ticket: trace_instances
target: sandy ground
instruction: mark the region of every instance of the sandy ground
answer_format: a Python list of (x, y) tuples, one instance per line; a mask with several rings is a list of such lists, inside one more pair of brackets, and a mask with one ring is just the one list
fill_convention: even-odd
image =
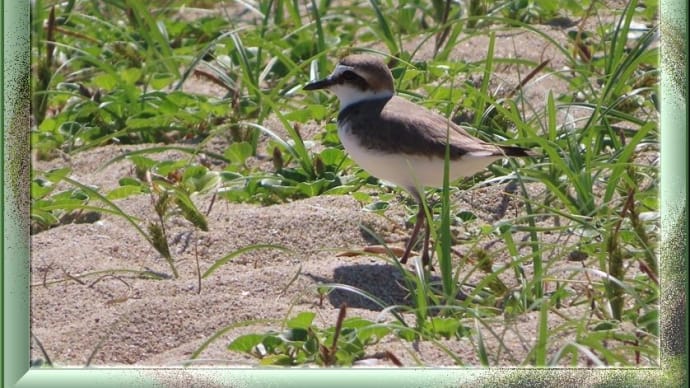
[[(167, 262), (121, 218), (105, 214), (82, 223), (69, 223), (32, 235), (31, 319), (32, 331), (54, 363), (59, 366), (108, 365), (181, 365), (210, 335), (227, 326), (249, 320), (274, 320), (231, 329), (210, 345), (199, 357), (203, 365), (256, 365), (257, 360), (225, 349), (229, 342), (238, 335), (279, 329), (281, 320), (303, 310), (317, 313), (315, 323), (321, 327), (334, 326), (340, 304), (348, 304), (348, 315), (389, 322), (392, 316), (358, 296), (340, 291), (331, 292), (321, 303), (317, 290), (318, 283), (336, 282), (361, 288), (391, 304), (408, 303), (399, 272), (390, 260), (374, 255), (347, 256), (341, 253), (377, 244), (363, 229), (363, 225), (375, 232), (391, 245), (403, 248), (412, 226), (404, 222), (410, 214), (405, 205), (409, 199), (402, 192), (383, 216), (365, 211), (360, 203), (349, 196), (322, 196), (269, 206), (215, 202), (208, 217), (209, 232), (198, 232), (189, 223), (173, 217), (167, 224), (172, 252), (181, 275), (178, 279), (152, 280), (121, 272), (76, 278), (84, 274), (116, 269), (147, 270), (169, 273)], [(100, 168), (109, 160), (128, 151), (148, 146), (109, 146), (33, 164), (39, 171), (68, 165), (72, 170), (72, 178), (106, 191), (117, 186), (118, 179), (131, 174), (132, 164), (125, 160)], [(537, 315), (530, 313), (508, 320), (500, 316), (487, 322), (492, 326), (481, 329), (489, 350), (492, 365), (515, 365), (524, 360), (536, 337)], [(503, 184), (473, 188), (453, 197), (455, 209), (469, 209), (480, 217), (468, 223), (452, 227), (457, 235), (521, 215), (520, 197), (507, 192)], [(390, 351), (405, 365), (452, 366), (455, 362), (435, 344), (427, 342), (408, 343), (388, 336), (369, 350), (373, 365), (391, 365), (388, 361), (376, 358), (379, 352)], [(563, 62), (556, 50), (528, 34), (507, 32), (497, 37), (496, 57), (522, 56), (537, 61), (548, 59), (557, 70)], [(254, 244), (277, 244), (290, 248), (291, 252), (263, 249), (236, 257), (198, 285), (196, 264), (204, 272), (218, 259), (234, 250)], [(525, 90), (530, 101), (542, 106), (549, 91), (556, 95), (566, 89), (554, 76), (535, 81)], [(477, 336), (456, 340), (441, 341), (467, 365), (477, 365)], [(116, 202), (123, 210), (142, 219), (154, 219), (149, 196), (137, 196)], [(464, 41), (456, 56), (469, 60), (484, 57), (488, 38), (479, 37)], [(576, 241), (558, 241), (562, 247), (553, 251), (551, 271), (571, 252)], [(519, 77), (513, 68), (497, 69), (496, 82), (514, 86)], [(481, 244), (497, 255), (496, 263), (510, 259), (498, 242), (487, 240)], [(565, 36), (564, 26), (540, 26), (561, 41)], [(200, 209), (207, 209), (211, 196), (194, 197)], [(44, 355), (32, 341), (32, 359), (44, 359)], [(551, 353), (570, 338), (553, 338)], [(454, 249), (465, 254), (469, 249), (459, 238)], [(169, 151), (155, 157), (173, 159), (181, 156)], [(563, 308), (564, 315), (587, 314), (573, 309)], [(212, 94), (207, 85), (187, 85)], [(536, 197), (543, 189), (536, 185), (529, 188)], [(560, 325), (559, 317), (553, 313), (550, 325)], [(425, 50), (419, 51), (420, 59), (431, 55)], [(530, 45), (526, 53), (518, 48)], [(524, 265), (529, 275), (531, 263)], [(479, 272), (471, 280), (482, 278)]]
[[(121, 364), (160, 365), (181, 363), (214, 332), (232, 323), (255, 319), (280, 319), (304, 310), (317, 311), (317, 323), (323, 327), (334, 325), (340, 304), (347, 303), (348, 315), (388, 321), (391, 317), (381, 313), (380, 308), (360, 297), (341, 291), (330, 292), (321, 305), (316, 286), (320, 283), (342, 283), (360, 288), (391, 304), (408, 303), (399, 272), (390, 261), (375, 255), (348, 256), (346, 252), (377, 244), (362, 228), (363, 224), (394, 246), (403, 247), (409, 232), (409, 225), (405, 228), (405, 196), (401, 194), (398, 202), (382, 216), (363, 210), (362, 205), (349, 196), (322, 196), (270, 206), (216, 202), (208, 218), (209, 232), (197, 232), (185, 221), (174, 218), (167, 225), (180, 278), (173, 280), (142, 279), (128, 273), (100, 274), (77, 279), (79, 275), (112, 269), (150, 270), (160, 273), (170, 273), (167, 263), (123, 218), (105, 215), (93, 223), (70, 223), (35, 234), (32, 238), (32, 332), (42, 343), (54, 363), (65, 365), (83, 365), (95, 350), (92, 364), (117, 365)], [(103, 163), (123, 152), (122, 147), (109, 146), (78, 154), (67, 163), (73, 167), (73, 178), (105, 189), (130, 170), (129, 162), (117, 162), (100, 171)], [(506, 214), (490, 213), (491, 209), (516, 212), (514, 206), (500, 206), (501, 202), (517, 202), (500, 184), (464, 192), (455, 205), (469, 208), (486, 218), (474, 226), (498, 221)], [(238, 334), (279, 329), (279, 322), (264, 325), (252, 325), (231, 331), (202, 353), (201, 358), (233, 364), (251, 361), (242, 355), (223, 349)], [(275, 244), (290, 248), (290, 252), (265, 249), (239, 256), (202, 281), (200, 293), (196, 270), (197, 256), (202, 273), (218, 259), (235, 250), (254, 244)], [(143, 195), (116, 202), (126, 213), (144, 219), (155, 219), (149, 197)], [(421, 358), (430, 365), (453, 365), (437, 348), (421, 343), (420, 348), (432, 353)], [(463, 350), (462, 341), (448, 341), (470, 357), (464, 362), (475, 363), (473, 349)], [(379, 350), (398, 349), (412, 344), (383, 341)], [(206, 208), (210, 200), (209, 196), (197, 198), (199, 207)], [(400, 358), (411, 366), (412, 360), (401, 354)], [(525, 332), (535, 332), (533, 321)], [(457, 251), (466, 251), (459, 244)], [(454, 229), (472, 228), (466, 225)]]

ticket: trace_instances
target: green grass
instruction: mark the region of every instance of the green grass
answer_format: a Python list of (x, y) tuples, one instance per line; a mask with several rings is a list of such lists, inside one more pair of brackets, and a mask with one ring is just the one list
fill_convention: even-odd
[[(165, 228), (173, 216), (186, 219), (193, 230), (207, 230), (206, 214), (195, 206), (194, 197), (204, 195), (223, 201), (269, 204), (326, 194), (352, 195), (370, 210), (383, 213), (395, 196), (368, 194), (381, 186), (349, 159), (339, 143), (333, 121), (337, 107), (332, 95), (299, 93), (304, 82), (327, 74), (337, 56), (359, 49), (388, 55), (399, 93), (472, 126), (473, 132), (487, 140), (535, 148), (542, 156), (494, 164), (487, 172), (459, 185), (471, 190), (474, 184), (503, 180), (513, 182), (523, 212), (493, 225), (478, 224), (471, 208), (454, 215), (452, 199), (459, 189), (448, 181), (441, 190), (428, 190), (427, 215), (435, 221), (433, 234), (440, 284), (427, 271), (402, 267), (392, 257), (380, 257), (399, 269), (410, 296), (406, 305), (387, 306), (376, 296), (343, 284), (317, 285), (301, 292), (317, 296), (335, 289), (359, 294), (389, 312), (391, 320), (382, 324), (344, 315), (326, 329), (314, 325), (312, 312), (286, 317), (282, 330), (235, 338), (228, 349), (252, 354), (263, 364), (351, 365), (383, 336), (432, 342), (459, 364), (463, 362), (443, 342), (470, 336), (481, 365), (495, 365), (498, 361), (487, 351), (488, 341), (503, 343), (503, 336), (490, 328), (501, 319), (536, 314), (535, 339), (520, 365), (657, 365), (659, 284), (656, 258), (658, 223), (658, 167), (641, 160), (641, 150), (658, 143), (658, 50), (654, 44), (656, 28), (637, 39), (628, 39), (631, 20), (653, 22), (658, 9), (653, 1), (638, 9), (636, 0), (615, 12), (613, 24), (599, 19), (599, 2), (586, 6), (570, 1), (471, 1), (467, 10), (450, 1), (361, 1), (350, 6), (314, 0), (308, 3), (271, 0), (237, 3), (248, 11), (243, 16), (214, 13), (190, 22), (175, 17), (180, 7), (211, 7), (216, 3), (168, 1), (145, 7), (134, 1), (36, 1), (32, 26), (33, 110), (32, 146), (40, 160), (112, 144), (151, 144), (114, 160), (131, 162), (133, 175), (120, 177), (119, 187), (107, 193), (69, 178), (69, 170), (32, 171), (32, 220), (34, 233), (89, 211), (124, 217), (136, 232), (167, 260), (174, 278), (178, 276)], [(509, 28), (548, 43), (564, 59), (567, 70), (542, 62), (497, 55), (497, 36)], [(139, 220), (123, 212), (115, 202), (134, 195), (149, 195), (157, 218), (153, 221)], [(555, 77), (567, 85), (567, 91), (538, 102), (527, 98), (524, 90), (541, 77)], [(537, 25), (560, 16), (593, 22), (594, 28), (575, 25), (566, 40), (556, 40)], [(489, 36), (483, 61), (450, 60), (467, 39)], [(225, 94), (209, 97), (185, 91), (193, 75), (220, 87)], [(467, 229), (467, 255), (459, 259), (451, 252), (451, 227)], [(239, 254), (277, 246), (259, 245), (236, 250), (216, 260), (203, 276), (209, 276)], [(504, 92), (498, 90), (500, 68), (518, 74), (521, 83)], [(304, 139), (299, 128), (316, 120), (325, 130), (313, 139)], [(150, 155), (173, 150), (190, 156), (174, 162), (158, 162)], [(261, 153), (272, 157), (272, 168), (258, 168), (247, 162)], [(229, 144), (219, 155), (205, 147), (217, 137)], [(242, 324), (232, 321), (209, 341)], [(553, 339), (561, 335), (570, 339), (554, 350)], [(421, 60), (419, 53), (432, 46), (431, 57)], [(201, 157), (219, 162), (221, 167), (200, 163)], [(551, 317), (559, 317), (563, 323), (546, 328)], [(281, 128), (270, 128), (267, 119), (274, 118)], [(179, 146), (183, 140), (194, 140), (194, 146)], [(466, 295), (457, 299), (461, 285)]]

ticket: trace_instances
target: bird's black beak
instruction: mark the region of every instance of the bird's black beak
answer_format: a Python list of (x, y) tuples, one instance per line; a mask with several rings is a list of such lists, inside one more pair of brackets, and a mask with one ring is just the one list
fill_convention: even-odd
[(305, 90), (312, 90), (325, 89), (329, 87), (334, 84), (334, 81), (332, 77), (329, 77), (324, 79), (316, 81), (309, 83), (302, 88)]

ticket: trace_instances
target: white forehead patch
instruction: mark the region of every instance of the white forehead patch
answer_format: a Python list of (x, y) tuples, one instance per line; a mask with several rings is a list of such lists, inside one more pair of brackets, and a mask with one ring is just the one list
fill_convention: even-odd
[(339, 64), (338, 64), (333, 71), (331, 75), (331, 77), (335, 77), (340, 75), (347, 71), (353, 71), (354, 69), (353, 67), (345, 65)]

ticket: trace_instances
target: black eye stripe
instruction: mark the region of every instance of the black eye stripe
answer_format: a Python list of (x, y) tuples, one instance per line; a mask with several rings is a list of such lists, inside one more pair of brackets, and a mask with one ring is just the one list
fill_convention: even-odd
[(352, 71), (346, 70), (340, 75), (339, 79), (339, 83), (347, 82), (356, 86), (361, 90), (365, 90), (369, 88), (368, 82), (363, 78), (358, 75)]
[(352, 81), (357, 79), (360, 78), (358, 75), (353, 72), (349, 70), (343, 72), (342, 76), (344, 80)]

